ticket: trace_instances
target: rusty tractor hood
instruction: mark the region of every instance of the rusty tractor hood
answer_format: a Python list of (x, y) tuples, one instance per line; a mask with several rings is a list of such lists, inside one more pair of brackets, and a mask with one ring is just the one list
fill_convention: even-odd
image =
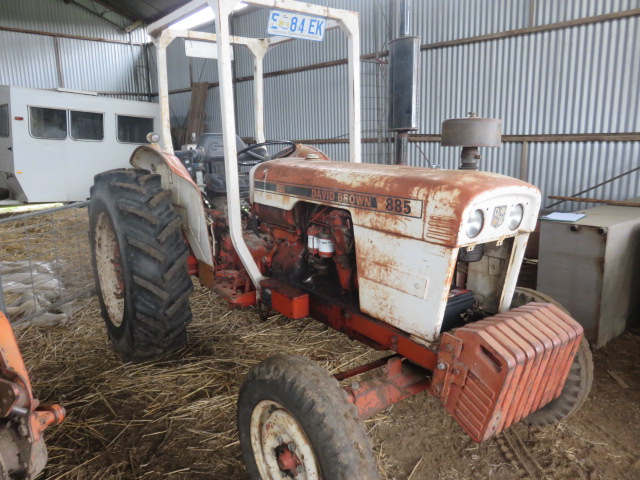
[[(404, 166), (350, 163), (290, 158), (261, 163), (251, 171), (252, 201), (290, 210), (299, 201), (331, 205), (351, 211), (354, 224), (414, 238), (422, 238), (433, 243), (454, 247), (495, 240), (534, 230), (540, 203), (540, 194), (537, 188), (525, 182), (498, 174), (483, 172), (432, 169)], [(484, 225), (480, 234), (472, 239), (466, 237), (466, 220), (477, 208), (483, 211)], [(510, 230), (505, 221), (515, 204), (523, 204), (524, 212), (523, 219), (516, 231)]]

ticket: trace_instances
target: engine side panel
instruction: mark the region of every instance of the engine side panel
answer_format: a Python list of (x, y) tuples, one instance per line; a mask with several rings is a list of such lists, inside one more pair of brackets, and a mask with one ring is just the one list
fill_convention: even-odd
[(428, 341), (434, 341), (438, 338), (458, 250), (430, 244), (420, 240), (404, 237), (355, 225), (356, 250), (358, 273), (360, 308), (363, 312)]

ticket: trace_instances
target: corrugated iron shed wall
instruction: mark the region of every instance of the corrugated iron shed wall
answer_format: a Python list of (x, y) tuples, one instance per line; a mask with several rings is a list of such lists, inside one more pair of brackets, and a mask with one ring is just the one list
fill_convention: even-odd
[[(178, 37), (167, 47), (168, 81), (170, 92), (180, 92), (170, 94), (171, 122), (173, 127), (185, 127), (190, 106), (190, 92), (182, 92), (191, 88), (191, 82), (207, 82), (214, 83), (218, 81), (217, 63), (211, 59), (185, 57), (184, 39)], [(221, 131), (219, 94), (217, 88), (210, 88), (206, 112), (208, 130)], [(150, 81), (153, 90), (157, 93), (158, 85), (157, 64), (155, 46), (149, 46)], [(198, 30), (213, 32), (213, 27), (209, 26)], [(214, 43), (211, 48), (215, 48)]]
[[(67, 4), (62, 0), (14, 0), (1, 2), (0, 11), (0, 84), (37, 88), (63, 88), (104, 92), (114, 97), (147, 100), (148, 86), (145, 46), (147, 35), (142, 27), (127, 34), (122, 27), (129, 21), (112, 13), (99, 16), (105, 12), (105, 8), (86, 0), (82, 0), (82, 5), (72, 2)], [(123, 96), (116, 93), (129, 94)]]
[[(465, 116), (468, 111), (503, 119), (508, 142), (500, 149), (484, 150), (483, 169), (523, 178), (539, 186), (545, 195), (571, 195), (640, 165), (640, 10), (640, 0), (565, 1), (545, 0), (415, 0), (414, 32), (422, 37), (422, 105), (420, 135), (439, 136), (442, 119)], [(323, 139), (315, 145), (329, 152), (336, 160), (347, 160), (347, 144), (329, 144), (325, 141), (347, 134), (346, 69), (344, 64), (275, 76), (265, 80), (267, 138)], [(346, 58), (346, 39), (339, 30), (327, 31), (324, 43), (293, 41), (277, 47), (266, 56), (265, 71), (272, 73)], [(314, 0), (310, 3), (360, 11), (363, 55), (385, 49), (388, 0)], [(410, 146), (411, 165), (426, 166), (425, 155), (434, 163), (450, 169), (457, 165), (458, 150), (430, 141)], [(640, 171), (590, 192), (587, 196), (620, 200), (640, 195)], [(253, 136), (253, 105), (251, 80), (237, 83), (239, 135)], [(256, 37), (265, 36), (266, 11), (259, 11), (239, 16), (232, 25), (235, 34)], [(251, 76), (251, 59), (244, 51), (236, 52), (236, 78)], [(377, 161), (372, 144), (364, 147), (364, 161)], [(568, 138), (568, 134), (599, 134), (599, 141), (586, 141), (594, 137)], [(635, 141), (621, 141), (610, 134), (627, 134)], [(585, 206), (566, 203), (558, 208), (569, 210)], [(628, 12), (614, 19), (606, 15)], [(366, 109), (363, 113), (363, 130), (367, 119)], [(558, 22), (576, 21), (568, 26)]]
[[(610, 134), (639, 133), (640, 125), (640, 0), (563, 1), (547, 0), (415, 0), (414, 30), (423, 40), (421, 135), (438, 136), (442, 119), (463, 116), (469, 111), (503, 118), (508, 142), (500, 149), (484, 151), (483, 168), (524, 178), (540, 186), (546, 194), (572, 194), (640, 164), (640, 148), (637, 141), (621, 141)], [(0, 13), (0, 82), (38, 88), (60, 87), (132, 94), (131, 99), (157, 89), (153, 46), (148, 63), (142, 44), (148, 39), (141, 28), (128, 35), (114, 24), (77, 5), (59, 1), (23, 0), (3, 3)], [(312, 69), (315, 65), (345, 59), (346, 41), (340, 30), (329, 30), (323, 43), (297, 41), (282, 44), (267, 55), (265, 71), (276, 75), (265, 80), (267, 133), (269, 138), (315, 139), (338, 160), (347, 160), (346, 144), (326, 144), (326, 139), (344, 138), (347, 131), (345, 66), (341, 64)], [(171, 96), (173, 124), (182, 126), (188, 113), (191, 81), (217, 82), (216, 64), (211, 60), (185, 58), (183, 41), (177, 39), (169, 49), (169, 89), (182, 91)], [(362, 55), (386, 49), (388, 0), (315, 0), (311, 2), (361, 12)], [(410, 163), (425, 166), (427, 159), (448, 168), (457, 165), (457, 150), (439, 147), (435, 140), (412, 144)], [(239, 134), (253, 136), (252, 81), (237, 83)], [(591, 192), (591, 196), (618, 199), (639, 196), (640, 173), (634, 174)], [(237, 16), (232, 24), (235, 34), (263, 37), (267, 12), (259, 11)], [(207, 104), (209, 130), (220, 130), (219, 89), (212, 87)], [(251, 75), (250, 56), (240, 47), (235, 48), (237, 79)], [(97, 38), (103, 42), (3, 31), (1, 27)], [(565, 134), (607, 134), (599, 141), (578, 141), (558, 136)], [(372, 99), (363, 99), (363, 129), (371, 125)], [(375, 143), (364, 147), (364, 160), (378, 162)], [(592, 17), (628, 11), (623, 18)], [(547, 135), (533, 142), (521, 137)], [(300, 67), (309, 69), (292, 73), (282, 71)], [(557, 23), (569, 21), (583, 23), (569, 26)], [(565, 203), (565, 210), (578, 206)], [(147, 83), (147, 67), (152, 79)]]

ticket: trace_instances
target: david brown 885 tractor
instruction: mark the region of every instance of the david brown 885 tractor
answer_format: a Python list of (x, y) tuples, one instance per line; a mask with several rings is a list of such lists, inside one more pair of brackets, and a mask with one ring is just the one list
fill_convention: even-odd
[[(536, 187), (510, 177), (470, 170), (445, 170), (360, 163), (358, 14), (286, 0), (253, 0), (246, 2), (334, 20), (349, 38), (349, 80), (350, 162), (332, 162), (318, 149), (289, 142), (264, 142), (263, 119), (262, 62), (265, 52), (282, 40), (230, 37), (228, 19), (236, 0), (210, 1), (216, 15), (216, 35), (174, 31), (153, 24), (149, 30), (156, 35), (164, 144), (138, 147), (130, 161), (134, 169), (109, 171), (97, 176), (91, 193), (90, 232), (97, 289), (108, 334), (124, 360), (143, 361), (158, 358), (184, 345), (190, 319), (191, 274), (237, 307), (257, 305), (262, 312), (272, 309), (290, 318), (314, 318), (376, 349), (394, 352), (388, 357), (333, 376), (305, 358), (284, 355), (270, 358), (251, 369), (238, 397), (238, 427), (244, 459), (252, 479), (373, 479), (379, 476), (362, 420), (411, 395), (426, 391), (437, 397), (474, 441), (482, 441), (521, 421), (540, 426), (555, 424), (575, 412), (585, 400), (592, 381), (591, 357), (579, 324), (551, 300), (533, 291), (515, 288), (529, 233), (534, 230), (541, 197)], [(224, 135), (204, 134), (193, 151), (173, 153), (170, 141), (165, 48), (177, 36), (217, 43)], [(254, 95), (257, 144), (245, 146), (235, 133), (230, 42), (247, 47), (255, 59)], [(463, 166), (473, 165), (477, 145), (496, 143), (473, 135), (496, 135), (495, 122), (471, 118), (447, 124), (454, 143), (463, 145)], [(384, 366), (381, 375), (343, 387), (338, 381)], [(266, 148), (285, 143), (287, 148), (269, 156)], [(238, 173), (238, 165), (254, 165), (248, 173)]]

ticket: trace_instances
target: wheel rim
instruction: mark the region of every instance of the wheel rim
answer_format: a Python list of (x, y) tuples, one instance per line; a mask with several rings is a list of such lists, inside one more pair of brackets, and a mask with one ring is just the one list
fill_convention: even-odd
[(125, 304), (125, 291), (122, 261), (116, 235), (112, 223), (106, 213), (99, 213), (94, 232), (95, 244), (95, 257), (100, 289), (103, 301), (107, 311), (110, 322), (116, 327), (120, 327), (123, 323)]
[(263, 400), (257, 404), (252, 413), (250, 428), (251, 442), (254, 458), (262, 479), (279, 480), (283, 478), (294, 478), (298, 480), (318, 480), (322, 479), (314, 451), (304, 431), (297, 421), (286, 409), (276, 402), (269, 400)]

